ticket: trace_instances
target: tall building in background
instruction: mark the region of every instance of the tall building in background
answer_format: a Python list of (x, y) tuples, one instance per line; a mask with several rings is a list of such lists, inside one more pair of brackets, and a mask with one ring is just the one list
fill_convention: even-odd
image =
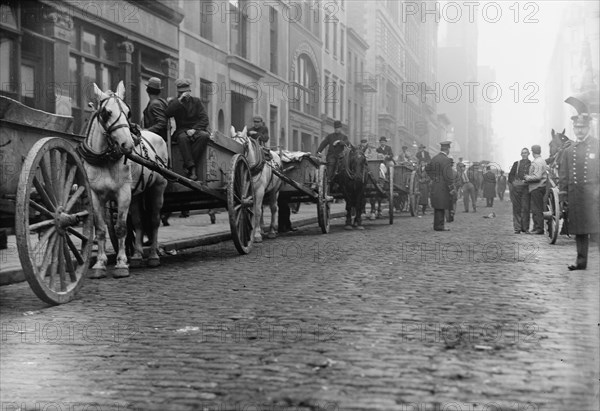
[(431, 140), (437, 140), (437, 109), (434, 96), (422, 96), (422, 91), (426, 88), (433, 88), (437, 80), (437, 34), (438, 24), (434, 14), (422, 15), (424, 8), (421, 3), (413, 2), (382, 0), (366, 2), (351, 2), (352, 6), (348, 11), (348, 23), (369, 45), (365, 68), (360, 70), (363, 87), (365, 91), (364, 137), (374, 142), (381, 136), (386, 136), (396, 154), (404, 144), (415, 149), (420, 142), (429, 145)]
[(552, 129), (561, 130), (565, 128), (568, 135), (572, 136), (572, 125), (570, 117), (576, 113), (571, 106), (563, 102), (569, 96), (582, 96), (588, 103), (590, 109), (593, 113), (592, 131), (598, 137), (599, 64), (599, 36), (600, 4), (596, 2), (571, 2), (565, 7), (561, 22), (558, 26), (559, 31), (550, 63), (545, 86), (545, 133)]
[[(478, 81), (477, 75), (478, 37), (477, 18), (472, 23), (467, 19), (462, 19), (455, 23), (445, 23), (445, 33), (440, 36), (438, 51), (438, 78), (440, 90), (440, 102), (438, 106), (438, 112), (446, 114), (453, 124), (454, 130), (454, 137), (461, 147), (461, 155), (465, 160), (474, 161), (480, 160), (481, 148), (484, 142), (478, 134), (476, 94), (469, 91), (469, 84), (475, 85)], [(473, 90), (480, 90), (480, 86)]]
[[(474, 155), (475, 161), (484, 160), (491, 161), (495, 163), (502, 164), (501, 159), (497, 156), (499, 151), (497, 150), (498, 146), (492, 125), (492, 113), (494, 104), (482, 98), (481, 90), (484, 86), (495, 82), (496, 78), (495, 71), (492, 67), (486, 66), (478, 66), (478, 81), (481, 85), (478, 89), (476, 107), (477, 113), (478, 129), (477, 136), (481, 143), (477, 146), (478, 150)], [(496, 97), (490, 94), (490, 100)], [(493, 89), (487, 89), (491, 93)]]

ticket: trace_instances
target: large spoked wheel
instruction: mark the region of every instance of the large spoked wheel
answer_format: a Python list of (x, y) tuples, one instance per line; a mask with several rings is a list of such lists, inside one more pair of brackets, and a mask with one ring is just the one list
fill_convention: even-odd
[(231, 232), (233, 241), (236, 248), (240, 254), (249, 254), (254, 240), (253, 235), (253, 231), (255, 224), (255, 194), (250, 170), (247, 161), (244, 156), (237, 154), (232, 158), (227, 191), (227, 205)]
[(317, 207), (318, 223), (323, 234), (329, 233), (330, 229), (330, 206), (328, 198), (329, 196), (329, 188), (327, 170), (326, 165), (322, 164), (319, 168), (318, 177), (318, 198)]
[(395, 166), (392, 165), (388, 166), (389, 186), (388, 192), (389, 208), (389, 224), (393, 224), (394, 220), (394, 167)]
[(79, 157), (69, 142), (61, 138), (52, 137), (39, 140), (29, 151), (22, 168), (18, 185), (15, 229), (20, 261), (27, 281), (36, 295), (45, 302), (56, 305), (71, 301), (83, 284), (89, 264), (93, 237), (93, 212), (90, 188), (85, 170)]
[(549, 244), (555, 244), (558, 237), (559, 232), (560, 228), (560, 213), (561, 215), (560, 206), (558, 192), (558, 187), (552, 187), (549, 192), (547, 198), (547, 209), (544, 213), (544, 217), (546, 221), (545, 227), (545, 231), (548, 238)]
[(413, 171), (410, 176), (409, 189), (410, 190), (409, 197), (409, 209), (411, 216), (415, 217), (418, 213), (418, 209), (420, 198), (420, 193), (416, 176), (416, 171)]

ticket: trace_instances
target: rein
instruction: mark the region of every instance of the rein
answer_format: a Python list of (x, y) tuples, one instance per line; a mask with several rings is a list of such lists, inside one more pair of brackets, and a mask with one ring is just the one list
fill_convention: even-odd
[[(126, 123), (117, 124), (121, 118), (125, 113), (120, 103), (123, 102), (129, 109), (129, 113), (131, 112), (130, 107), (113, 93), (110, 96), (100, 101), (98, 109), (93, 113), (86, 132), (86, 138), (76, 149), (79, 155), (89, 164), (96, 166), (101, 166), (119, 161), (123, 156), (119, 146), (112, 136), (113, 131), (126, 127), (129, 128), (135, 146), (139, 145), (141, 140), (141, 134), (137, 125), (131, 123), (126, 115)], [(100, 152), (93, 150), (88, 143), (93, 124), (96, 119), (104, 131), (103, 135), (107, 144), (107, 148)], [(120, 111), (118, 116), (107, 128), (106, 122), (102, 120), (102, 114), (105, 109), (102, 103), (115, 97)]]

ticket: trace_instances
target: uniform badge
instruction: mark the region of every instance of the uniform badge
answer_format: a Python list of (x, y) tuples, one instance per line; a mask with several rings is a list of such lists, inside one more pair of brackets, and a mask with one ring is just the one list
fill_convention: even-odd
[(590, 159), (595, 159), (595, 153), (590, 153), (589, 156)]

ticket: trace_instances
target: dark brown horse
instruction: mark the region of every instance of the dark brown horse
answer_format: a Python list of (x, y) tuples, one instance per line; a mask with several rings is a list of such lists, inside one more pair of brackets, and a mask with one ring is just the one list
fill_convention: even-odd
[(549, 144), (549, 148), (550, 156), (546, 161), (550, 168), (557, 168), (560, 163), (563, 151), (567, 148), (574, 142), (568, 138), (565, 133), (565, 129), (561, 132), (556, 132), (553, 128), (551, 131), (552, 140)]
[[(346, 203), (346, 216), (345, 229), (351, 229), (354, 227), (360, 230), (365, 229), (362, 225), (362, 212), (364, 204), (364, 190), (367, 178), (368, 168), (367, 160), (363, 152), (355, 147), (351, 146), (345, 148), (338, 161), (338, 172), (334, 178), (338, 185), (342, 193)], [(355, 216), (352, 222), (352, 215), (353, 211)]]

